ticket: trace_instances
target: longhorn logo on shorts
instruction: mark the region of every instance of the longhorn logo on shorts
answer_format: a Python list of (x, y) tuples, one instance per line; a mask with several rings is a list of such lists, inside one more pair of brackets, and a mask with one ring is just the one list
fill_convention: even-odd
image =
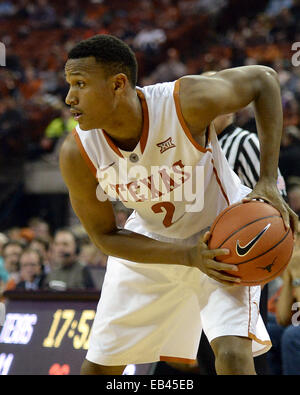
[(171, 148), (176, 147), (176, 146), (173, 142), (171, 137), (170, 137), (164, 141), (157, 144), (156, 145), (160, 148), (160, 152), (161, 154), (165, 152), (166, 151)]
[(263, 235), (268, 229), (269, 228), (271, 224), (269, 222), (269, 224), (265, 226), (265, 228), (260, 231), (252, 240), (244, 246), (241, 246), (239, 240), (237, 240), (236, 245), (236, 252), (238, 256), (243, 256), (247, 255), (254, 246)]

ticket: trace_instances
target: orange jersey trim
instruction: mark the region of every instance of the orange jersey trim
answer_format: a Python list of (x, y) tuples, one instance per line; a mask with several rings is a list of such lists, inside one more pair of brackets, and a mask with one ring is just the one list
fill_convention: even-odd
[(161, 356), (160, 357), (160, 361), (169, 362), (181, 363), (190, 364), (192, 365), (196, 363), (197, 361), (198, 360), (182, 358), (177, 357)]
[(97, 170), (87, 154), (85, 149), (82, 144), (81, 140), (77, 132), (76, 128), (72, 130), (72, 133), (74, 137), (81, 154), (83, 158), (87, 164), (92, 173), (95, 177), (96, 179)]
[(225, 198), (226, 201), (229, 207), (230, 203), (230, 202), (226, 193), (219, 178), (217, 171), (214, 164), (214, 160), (212, 158), (211, 160), (213, 167), (213, 171), (215, 175), (217, 182), (218, 183), (224, 198)]
[[(248, 330), (248, 337), (252, 340), (256, 341), (258, 343), (263, 345), (272, 346), (272, 342), (269, 340), (263, 340), (259, 339), (252, 333), (250, 331), (251, 313), (251, 298), (250, 287), (248, 288), (249, 298), (249, 313)], [(257, 307), (259, 311), (259, 307), (257, 305)]]
[[(173, 96), (175, 104), (176, 111), (178, 119), (186, 135), (195, 148), (204, 153), (212, 150), (209, 148), (205, 148), (198, 143), (193, 137), (184, 119), (181, 109), (180, 100), (179, 98), (180, 80), (176, 80), (174, 90), (173, 92)], [(206, 129), (207, 141), (207, 143), (210, 139), (210, 136)]]
[(248, 332), (248, 336), (250, 339), (255, 341), (260, 344), (265, 345), (272, 346), (272, 342), (268, 340), (262, 340), (258, 339), (255, 335), (250, 332)]
[(124, 158), (124, 157), (117, 146), (115, 144), (111, 139), (109, 135), (107, 134), (105, 130), (102, 130), (104, 136), (107, 142), (110, 147), (119, 157)]

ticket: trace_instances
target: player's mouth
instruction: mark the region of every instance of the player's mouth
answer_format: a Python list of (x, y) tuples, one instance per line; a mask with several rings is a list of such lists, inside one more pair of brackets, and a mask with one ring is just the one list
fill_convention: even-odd
[(81, 118), (83, 114), (81, 110), (75, 108), (71, 108), (70, 111), (74, 117), (75, 120), (78, 121), (79, 121), (80, 117)]

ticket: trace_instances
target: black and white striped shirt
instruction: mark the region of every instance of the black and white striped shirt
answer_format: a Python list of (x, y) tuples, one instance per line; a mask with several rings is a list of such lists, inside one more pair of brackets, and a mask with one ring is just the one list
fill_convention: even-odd
[[(231, 124), (218, 135), (219, 142), (224, 153), (228, 161), (230, 166), (239, 177), (244, 185), (248, 186), (249, 188), (253, 189), (259, 178), (260, 170), (260, 148), (258, 136), (254, 133)], [(286, 189), (284, 180), (279, 169), (278, 171), (277, 187), (284, 198), (286, 198)]]

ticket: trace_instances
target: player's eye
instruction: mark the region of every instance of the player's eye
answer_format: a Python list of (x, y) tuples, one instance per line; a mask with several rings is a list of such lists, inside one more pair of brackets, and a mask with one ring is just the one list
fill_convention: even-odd
[(76, 85), (80, 88), (83, 88), (85, 85), (86, 84), (82, 81), (77, 81)]

